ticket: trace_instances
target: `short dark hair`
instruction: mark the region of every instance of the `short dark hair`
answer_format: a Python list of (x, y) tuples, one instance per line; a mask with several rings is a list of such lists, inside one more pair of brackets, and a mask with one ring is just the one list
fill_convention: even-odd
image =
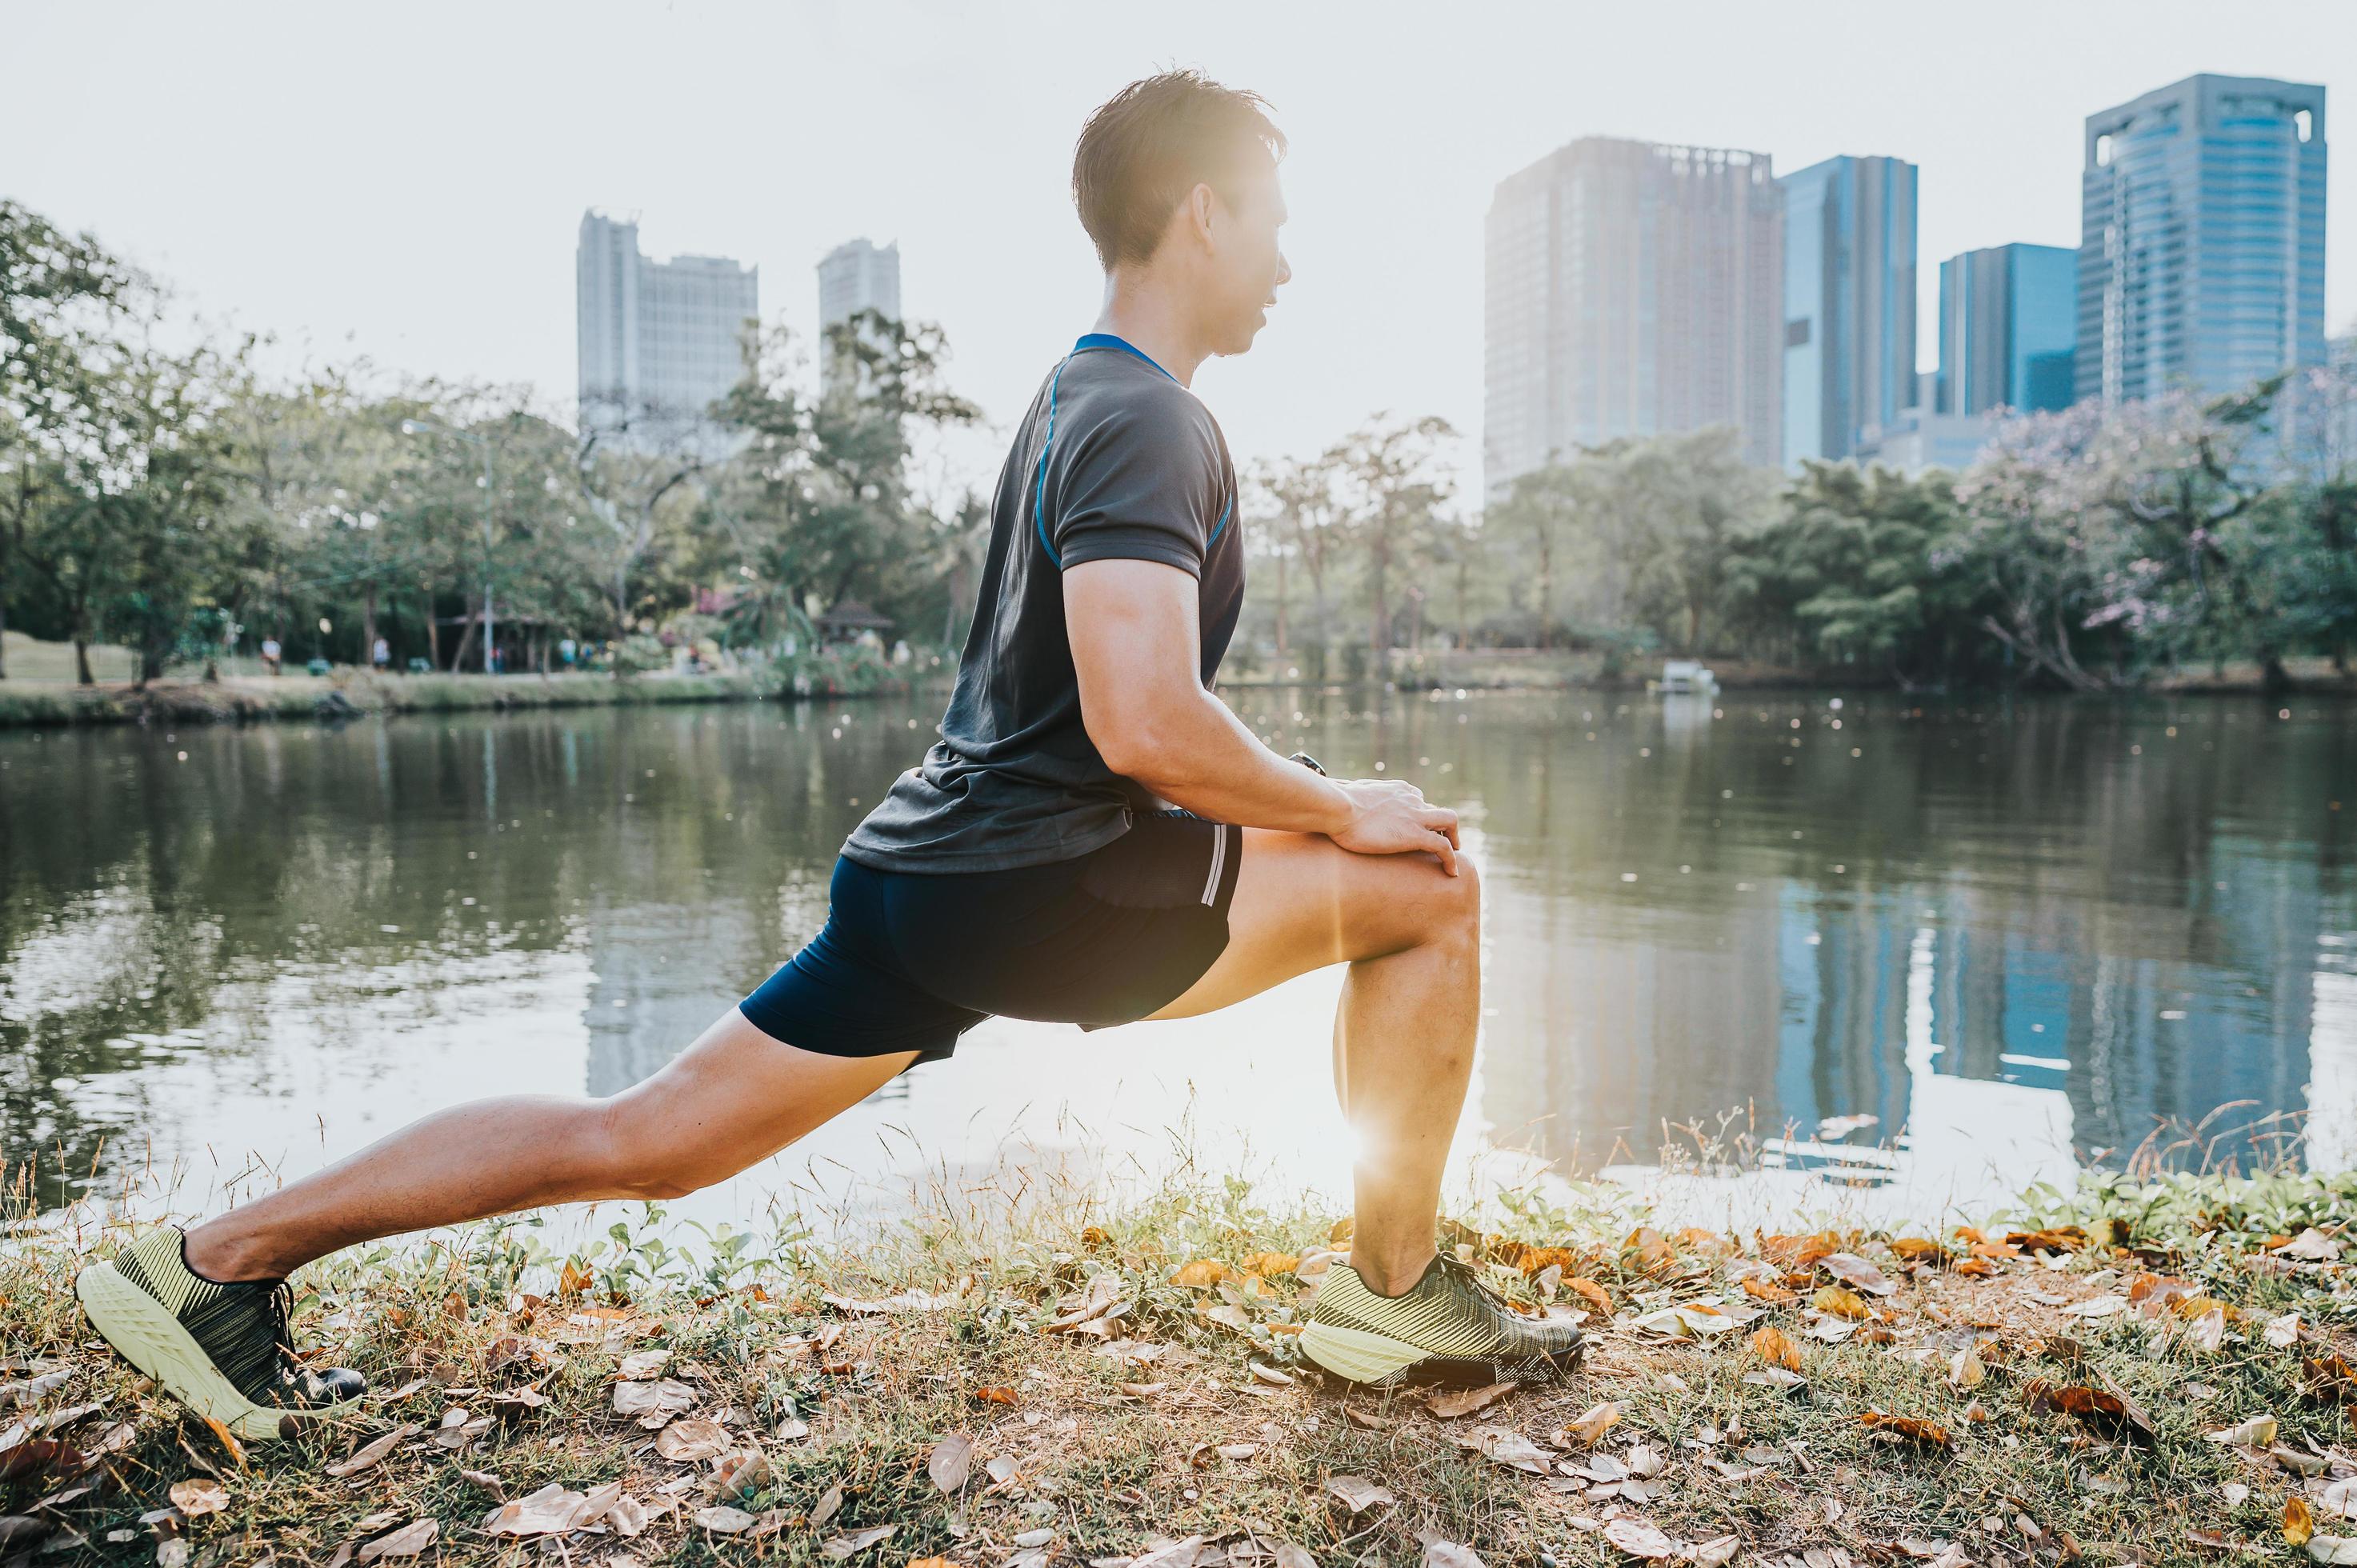
[(1193, 70), (1169, 70), (1132, 83), (1093, 112), (1083, 127), (1076, 146), (1071, 185), (1078, 212), (1105, 269), (1151, 257), (1174, 211), (1198, 182), (1215, 184), (1237, 169), (1243, 146), (1257, 144), (1274, 158), (1283, 156), (1286, 140), (1268, 117), (1266, 102), (1254, 92), (1224, 87)]

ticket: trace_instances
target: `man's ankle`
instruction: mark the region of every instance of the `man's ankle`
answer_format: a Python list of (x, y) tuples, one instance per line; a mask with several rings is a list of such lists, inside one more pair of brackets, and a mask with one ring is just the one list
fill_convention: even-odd
[(1394, 1258), (1360, 1257), (1354, 1250), (1351, 1265), (1368, 1289), (1377, 1295), (1396, 1298), (1414, 1290), (1428, 1270), (1436, 1254), (1427, 1249), (1419, 1259), (1405, 1254)]
[(219, 1283), (231, 1283), (279, 1278), (285, 1271), (272, 1268), (272, 1262), (218, 1219), (185, 1231), (182, 1253), (187, 1268), (203, 1279)]

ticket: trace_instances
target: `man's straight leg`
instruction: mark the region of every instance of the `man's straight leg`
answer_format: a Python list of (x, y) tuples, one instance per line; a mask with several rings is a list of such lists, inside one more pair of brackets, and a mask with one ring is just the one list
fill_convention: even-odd
[(224, 1281), (281, 1277), (319, 1256), (366, 1240), (559, 1203), (680, 1196), (724, 1179), (786, 1146), (888, 1081), (914, 1059), (914, 1053), (843, 1058), (798, 1049), (770, 1037), (733, 1008), (655, 1075), (608, 1100), (522, 1096), (473, 1101), (426, 1117), (322, 1170), (229, 1211), (188, 1233), (186, 1261), (199, 1275)]

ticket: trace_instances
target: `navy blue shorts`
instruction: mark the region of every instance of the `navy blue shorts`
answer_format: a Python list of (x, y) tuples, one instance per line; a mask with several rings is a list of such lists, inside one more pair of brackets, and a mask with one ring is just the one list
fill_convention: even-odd
[(914, 1050), (922, 1060), (947, 1058), (964, 1031), (992, 1015), (1103, 1027), (1144, 1018), (1179, 996), (1208, 970), (1228, 943), (1228, 913), (1242, 857), (1242, 829), (1176, 812), (1139, 817), (1119, 840), (1074, 860), (1008, 871), (944, 874), (879, 871), (840, 857), (832, 875), (830, 917), (820, 933), (739, 1005), (744, 1016), (771, 1038), (820, 1054), (863, 1058)]

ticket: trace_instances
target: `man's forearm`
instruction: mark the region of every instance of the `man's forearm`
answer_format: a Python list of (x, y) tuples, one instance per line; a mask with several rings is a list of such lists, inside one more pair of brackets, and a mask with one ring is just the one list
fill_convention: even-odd
[(1248, 826), (1302, 832), (1333, 832), (1349, 823), (1352, 809), (1349, 797), (1335, 782), (1273, 753), (1228, 707), (1208, 691), (1198, 689), (1194, 701), (1174, 704), (1147, 745), (1113, 763), (1117, 769), (1165, 800), (1209, 819)]

